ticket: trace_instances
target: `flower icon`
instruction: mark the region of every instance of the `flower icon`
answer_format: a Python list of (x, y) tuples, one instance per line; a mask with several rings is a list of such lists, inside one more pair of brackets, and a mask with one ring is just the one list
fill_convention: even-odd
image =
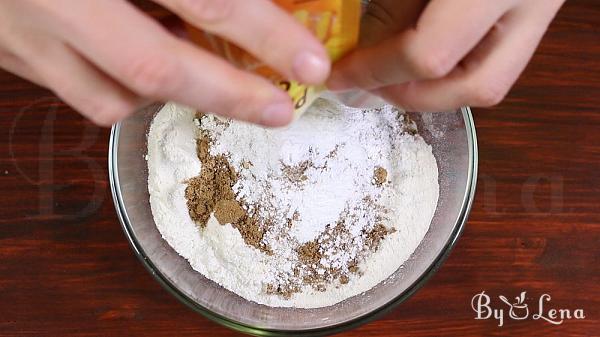
[(529, 315), (528, 305), (525, 303), (526, 293), (524, 290), (520, 295), (515, 297), (516, 302), (511, 304), (508, 299), (504, 296), (500, 294), (499, 298), (510, 307), (509, 315), (511, 319), (518, 320), (522, 320), (526, 319)]

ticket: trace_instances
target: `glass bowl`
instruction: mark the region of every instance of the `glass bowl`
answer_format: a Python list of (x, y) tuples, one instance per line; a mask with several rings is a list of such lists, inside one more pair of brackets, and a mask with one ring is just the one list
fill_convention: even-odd
[(227, 290), (192, 269), (187, 261), (176, 253), (162, 238), (155, 225), (150, 207), (147, 180), (147, 164), (144, 158), (147, 150), (147, 133), (153, 117), (162, 106), (157, 104), (149, 107), (112, 127), (109, 149), (109, 171), (111, 187), (116, 210), (126, 235), (137, 256), (158, 282), (183, 303), (212, 320), (233, 329), (246, 333), (266, 336), (330, 334), (358, 326), (381, 315), (405, 300), (421, 287), (430, 276), (438, 269), (456, 242), (465, 224), (474, 196), (477, 172), (477, 140), (470, 108), (444, 113), (410, 114), (411, 118), (416, 122), (420, 133), (431, 146), (438, 163), (440, 192), (437, 208), (429, 230), (412, 256), (393, 275), (370, 290), (332, 306), (314, 309), (274, 308), (250, 302)]

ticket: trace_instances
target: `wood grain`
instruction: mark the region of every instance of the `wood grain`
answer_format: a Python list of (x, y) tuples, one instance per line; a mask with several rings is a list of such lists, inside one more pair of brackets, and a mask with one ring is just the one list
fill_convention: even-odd
[[(600, 173), (600, 11), (597, 0), (570, 0), (559, 14), (529, 67), (505, 102), (496, 108), (474, 110), (480, 147), (480, 178), (473, 210), (464, 234), (448, 260), (434, 277), (409, 300), (381, 319), (346, 334), (350, 336), (529, 335), (591, 336), (600, 332)], [(232, 336), (237, 334), (205, 319), (180, 304), (156, 283), (137, 260), (127, 243), (114, 212), (107, 179), (106, 165), (108, 130), (94, 127), (45, 90), (5, 73), (0, 74), (0, 335), (76, 335)], [(469, 303), (473, 295), (484, 290), (494, 296), (502, 294), (512, 299), (525, 289), (532, 299), (549, 292), (554, 308), (584, 308), (585, 320), (571, 320), (557, 326), (540, 321), (506, 321), (502, 328), (491, 320), (475, 320)], [(149, 6), (148, 11), (158, 17), (164, 12)]]

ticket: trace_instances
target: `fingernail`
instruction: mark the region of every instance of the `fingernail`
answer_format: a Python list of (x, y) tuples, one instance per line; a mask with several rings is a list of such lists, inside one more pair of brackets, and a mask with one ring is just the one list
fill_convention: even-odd
[(293, 117), (293, 107), (290, 99), (285, 100), (287, 101), (279, 101), (272, 103), (265, 108), (262, 112), (261, 119), (261, 124), (272, 127), (284, 126), (290, 123)]
[(293, 65), (293, 70), (298, 81), (308, 84), (321, 84), (326, 80), (329, 74), (331, 66), (330, 61), (325, 57), (319, 56), (313, 52), (303, 51), (295, 59)]

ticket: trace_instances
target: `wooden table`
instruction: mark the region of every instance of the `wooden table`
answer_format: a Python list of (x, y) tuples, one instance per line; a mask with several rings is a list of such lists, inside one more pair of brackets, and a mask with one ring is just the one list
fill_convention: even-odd
[[(596, 0), (570, 0), (560, 13), (531, 64), (506, 101), (497, 108), (474, 110), (480, 148), (480, 176), (477, 194), (465, 232), (446, 263), (418, 293), (387, 315), (346, 335), (352, 336), (431, 335), (591, 335), (600, 333), (600, 113), (600, 7)], [(236, 335), (186, 308), (159, 286), (137, 260), (124, 237), (114, 211), (107, 179), (107, 160), (108, 130), (94, 127), (45, 90), (5, 73), (0, 75), (0, 335), (165, 335), (209, 335), (213, 337)], [(544, 308), (584, 309), (585, 318), (554, 325), (540, 319), (512, 320), (498, 295), (504, 295), (511, 300), (525, 290), (530, 309), (537, 313), (537, 300), (544, 292), (552, 296)], [(471, 306), (471, 297), (483, 291), (492, 296), (493, 308), (505, 308), (504, 326), (500, 327), (495, 319), (477, 320)]]

